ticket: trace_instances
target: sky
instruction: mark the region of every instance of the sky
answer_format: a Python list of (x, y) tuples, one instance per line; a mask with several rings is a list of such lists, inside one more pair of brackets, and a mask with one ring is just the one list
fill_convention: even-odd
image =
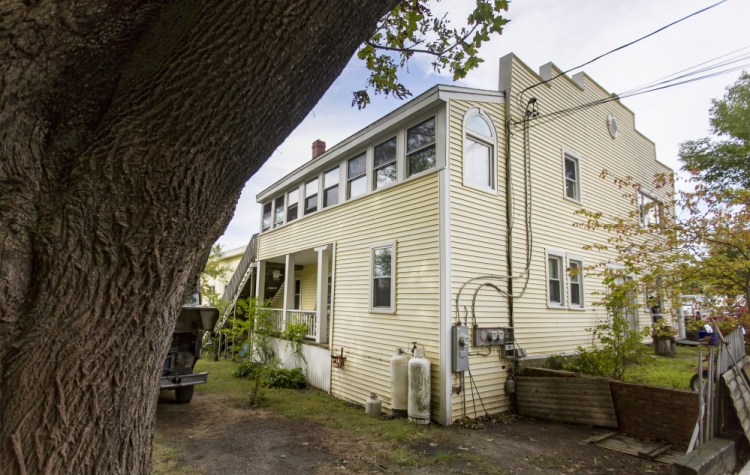
[[(718, 0), (513, 0), (506, 15), (510, 20), (501, 35), (482, 45), (480, 55), (485, 61), (456, 84), (462, 86), (498, 90), (498, 59), (512, 52), (533, 69), (551, 61), (564, 70), (571, 68), (660, 28), (680, 18), (713, 4)], [(609, 92), (622, 92), (750, 45), (750, 0), (728, 0), (722, 4), (571, 73), (583, 71)], [(259, 227), (260, 206), (255, 202), (257, 194), (309, 160), (313, 140), (322, 139), (329, 148), (405, 103), (394, 98), (371, 95), (372, 103), (363, 111), (351, 106), (353, 91), (363, 88), (368, 75), (364, 65), (355, 56), (314, 108), (255, 175), (246, 184), (232, 220), (218, 243), (225, 251), (246, 245)], [(678, 151), (680, 142), (709, 136), (709, 110), (712, 99), (723, 97), (727, 86), (735, 82), (741, 73), (737, 71), (712, 78), (624, 99), (622, 103), (635, 113), (636, 128), (655, 143), (657, 159), (676, 170), (680, 168)], [(436, 84), (453, 84), (450, 75), (434, 73), (428, 58), (416, 57), (399, 76), (415, 97)], [(453, 22), (462, 23), (474, 4), (473, 0), (429, 0), (434, 12), (448, 12)]]

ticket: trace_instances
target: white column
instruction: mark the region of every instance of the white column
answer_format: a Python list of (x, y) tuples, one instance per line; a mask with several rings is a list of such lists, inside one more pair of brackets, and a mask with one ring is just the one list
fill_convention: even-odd
[(317, 303), (316, 332), (315, 339), (316, 343), (325, 343), (327, 340), (327, 324), (328, 320), (327, 309), (327, 297), (329, 262), (329, 258), (328, 245), (314, 248), (317, 253)]
[(294, 256), (291, 254), (287, 254), (285, 258), (284, 294), (283, 305), (283, 326), (282, 331), (284, 330), (289, 320), (288, 317), (287, 310), (293, 308), (294, 288)]
[(260, 260), (257, 263), (257, 270), (256, 289), (255, 293), (259, 305), (262, 305), (262, 303), (265, 298), (265, 281), (266, 261)]

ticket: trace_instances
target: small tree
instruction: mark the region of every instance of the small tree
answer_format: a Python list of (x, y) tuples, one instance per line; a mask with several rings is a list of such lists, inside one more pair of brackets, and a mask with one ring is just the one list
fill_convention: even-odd
[(211, 281), (224, 280), (230, 271), (230, 268), (221, 262), (223, 251), (221, 245), (215, 244), (211, 249), (208, 259), (200, 278), (200, 287), (203, 303), (209, 306), (217, 308), (223, 313), (228, 303), (224, 302)]

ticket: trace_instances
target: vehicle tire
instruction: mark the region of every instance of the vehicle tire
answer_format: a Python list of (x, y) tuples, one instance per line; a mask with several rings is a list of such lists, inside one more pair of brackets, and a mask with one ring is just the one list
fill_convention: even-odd
[(189, 403), (193, 396), (194, 388), (193, 384), (188, 386), (184, 386), (176, 388), (175, 391), (176, 402), (179, 404)]

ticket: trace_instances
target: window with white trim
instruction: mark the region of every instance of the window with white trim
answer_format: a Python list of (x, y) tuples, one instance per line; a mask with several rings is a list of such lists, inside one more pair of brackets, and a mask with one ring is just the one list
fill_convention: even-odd
[(435, 117), (433, 117), (407, 130), (407, 147), (406, 154), (407, 176), (410, 176), (425, 171), (435, 167), (437, 163), (436, 159), (435, 126), (436, 122)]
[(581, 201), (580, 163), (578, 158), (570, 154), (566, 153), (564, 155), (564, 168), (565, 190), (565, 195), (566, 197), (579, 202)]
[(272, 202), (269, 201), (263, 205), (262, 226), (263, 231), (270, 229), (272, 221)]
[(309, 181), (305, 184), (305, 207), (304, 211), (305, 215), (315, 212), (318, 208), (318, 179), (316, 178)]
[(373, 189), (377, 189), (397, 181), (397, 138), (394, 137), (374, 147), (374, 154), (373, 177), (374, 175)]
[(293, 298), (293, 309), (296, 310), (300, 310), (301, 302), (301, 280), (297, 279), (295, 281), (295, 286)]
[(465, 123), (464, 166), (464, 185), (476, 187), (494, 192), (495, 186), (494, 172), (495, 168), (495, 133), (488, 116), (481, 110), (476, 108), (469, 110)]
[(371, 311), (392, 312), (394, 308), (395, 292), (395, 283), (394, 279), (395, 273), (395, 243), (379, 245), (371, 247)]
[(646, 194), (639, 192), (638, 196), (639, 218), (641, 227), (646, 228), (650, 226), (656, 226), (660, 225), (661, 209), (660, 203)]
[(553, 306), (563, 306), (565, 301), (564, 296), (564, 277), (563, 273), (564, 265), (564, 259), (562, 255), (560, 255), (549, 253), (547, 256), (547, 277), (548, 305)]
[(286, 221), (289, 222), (296, 220), (298, 216), (299, 188), (290, 191), (287, 195), (287, 216)]
[(323, 207), (325, 208), (337, 204), (339, 197), (339, 168), (338, 166), (325, 173), (323, 180), (324, 191), (323, 196)]
[(573, 259), (569, 259), (568, 263), (569, 273), (569, 306), (575, 308), (584, 308), (584, 302), (583, 269), (583, 263), (581, 260)]
[(285, 197), (284, 195), (277, 197), (274, 201), (274, 215), (273, 226), (278, 227), (284, 224), (284, 218), (285, 212), (284, 214), (285, 209), (284, 204)]
[(366, 193), (366, 154), (363, 153), (347, 161), (347, 198), (350, 199)]

